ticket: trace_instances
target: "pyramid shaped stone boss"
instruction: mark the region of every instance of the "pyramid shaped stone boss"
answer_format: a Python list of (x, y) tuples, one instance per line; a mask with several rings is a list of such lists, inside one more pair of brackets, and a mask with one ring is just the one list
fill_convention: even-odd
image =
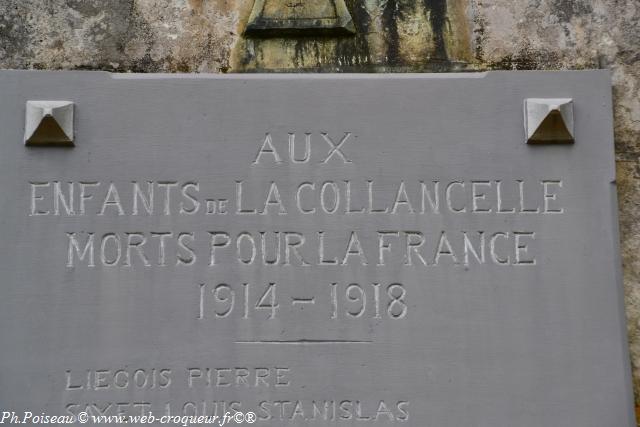
[(73, 117), (74, 107), (73, 102), (67, 101), (56, 101), (30, 100), (26, 102), (25, 123), (25, 130), (24, 141), (26, 146), (73, 146), (74, 133), (73, 124)]
[(529, 144), (534, 144), (541, 143), (545, 144), (564, 143), (574, 143), (574, 128), (573, 101), (569, 98), (551, 98), (547, 99), (539, 98), (530, 98), (525, 100), (524, 107), (526, 142)]
[(267, 37), (272, 36), (301, 35), (350, 35), (356, 32), (352, 18), (343, 0), (255, 0), (253, 8), (245, 31), (246, 35)]

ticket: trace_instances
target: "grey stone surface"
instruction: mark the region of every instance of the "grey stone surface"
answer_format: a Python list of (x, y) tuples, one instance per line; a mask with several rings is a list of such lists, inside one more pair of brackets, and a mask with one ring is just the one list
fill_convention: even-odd
[[(7, 203), (1, 204), (0, 313), (0, 401), (6, 410), (58, 413), (95, 412), (209, 414), (230, 408), (256, 412), (260, 425), (454, 425), (538, 427), (542, 425), (629, 426), (634, 424), (618, 248), (611, 92), (608, 71), (372, 76), (185, 76), (1, 71), (0, 180)], [(76, 104), (76, 148), (26, 147), (22, 144), (24, 104), (28, 99), (69, 99)], [(576, 144), (524, 145), (523, 100), (554, 97), (574, 99)]]

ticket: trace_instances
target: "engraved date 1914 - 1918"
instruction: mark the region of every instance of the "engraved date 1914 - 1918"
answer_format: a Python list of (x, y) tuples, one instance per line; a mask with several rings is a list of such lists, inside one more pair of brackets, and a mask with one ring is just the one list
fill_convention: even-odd
[(329, 319), (369, 318), (378, 319), (404, 319), (408, 311), (406, 290), (403, 284), (395, 283), (384, 285), (377, 283), (366, 285), (355, 283), (346, 284), (330, 283), (323, 291), (324, 296), (298, 297), (283, 297), (279, 291), (277, 283), (272, 282), (262, 286), (244, 283), (235, 286), (224, 283), (199, 285), (199, 296), (198, 319), (221, 319), (233, 316), (248, 320), (260, 312), (268, 320), (277, 318), (280, 311), (302, 306), (319, 306), (321, 310), (325, 310)]

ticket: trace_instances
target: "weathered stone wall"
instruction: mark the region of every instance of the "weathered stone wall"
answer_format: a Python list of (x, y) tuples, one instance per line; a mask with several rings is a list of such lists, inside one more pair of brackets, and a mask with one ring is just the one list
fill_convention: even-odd
[(0, 0), (0, 67), (24, 69), (86, 69), (122, 72), (217, 72), (309, 71), (338, 72), (450, 71), (497, 69), (562, 69), (607, 68), (612, 70), (615, 102), (615, 135), (617, 156), (621, 235), (629, 331), (637, 399), (640, 404), (640, 20), (640, 0), (346, 0), (358, 30), (356, 36), (252, 39), (242, 35), (254, 0)]

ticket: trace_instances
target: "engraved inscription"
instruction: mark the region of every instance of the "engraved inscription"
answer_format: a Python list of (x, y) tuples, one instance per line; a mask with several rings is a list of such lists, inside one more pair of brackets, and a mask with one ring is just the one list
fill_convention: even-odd
[(373, 283), (366, 288), (356, 283), (341, 286), (337, 283), (329, 283), (323, 295), (306, 298), (299, 298), (293, 297), (283, 298), (278, 291), (277, 283), (269, 283), (255, 290), (253, 285), (249, 283), (243, 283), (239, 286), (232, 286), (223, 283), (212, 286), (202, 283), (199, 287), (198, 319), (213, 318), (219, 319), (229, 317), (235, 314), (243, 319), (248, 319), (255, 316), (260, 312), (264, 313), (259, 317), (269, 320), (277, 319), (279, 310), (292, 310), (296, 305), (305, 304), (315, 305), (316, 298), (321, 306), (326, 310), (325, 316), (331, 319), (342, 319), (366, 317), (377, 319), (403, 319), (407, 314), (407, 292), (404, 286), (399, 283), (388, 284), (381, 298), (380, 283)]
[[(175, 288), (192, 295), (191, 304), (178, 307), (200, 326), (209, 328), (234, 327), (241, 331), (225, 344), (258, 349), (265, 346), (307, 348), (333, 346), (364, 350), (379, 343), (378, 330), (396, 325), (408, 325), (413, 316), (424, 316), (424, 305), (415, 303), (417, 296), (439, 284), (421, 278), (432, 271), (530, 270), (544, 262), (543, 252), (549, 241), (541, 221), (553, 221), (566, 215), (564, 201), (568, 188), (561, 176), (517, 178), (412, 176), (354, 174), (359, 164), (359, 150), (366, 146), (355, 132), (290, 132), (283, 135), (267, 131), (245, 166), (224, 182), (192, 177), (186, 179), (130, 178), (106, 181), (89, 176), (76, 180), (34, 178), (27, 183), (28, 203), (25, 214), (36, 221), (64, 218), (62, 267), (70, 271), (170, 271), (187, 272), (192, 281), (171, 283)], [(289, 366), (261, 364), (216, 367), (195, 363), (182, 367), (71, 369), (65, 371), (66, 413), (165, 415), (223, 416), (230, 411), (253, 411), (258, 421), (405, 424), (409, 419), (410, 399), (403, 395), (372, 397), (319, 395), (312, 399), (297, 398), (300, 372)], [(104, 393), (159, 392), (164, 398), (143, 400), (100, 398)], [(176, 399), (170, 392), (176, 387), (200, 393), (215, 391), (214, 398)], [(296, 320), (317, 319), (319, 326), (295, 327)], [(295, 179), (282, 179), (280, 170), (298, 171)], [(225, 394), (228, 390), (249, 391), (242, 399)], [(257, 398), (263, 389), (278, 392), (273, 398)], [(106, 227), (73, 227), (74, 221)], [(305, 275), (314, 271), (328, 271), (329, 277)], [(244, 174), (247, 169), (261, 172), (259, 178)], [(86, 399), (82, 393), (90, 391), (95, 398)]]

